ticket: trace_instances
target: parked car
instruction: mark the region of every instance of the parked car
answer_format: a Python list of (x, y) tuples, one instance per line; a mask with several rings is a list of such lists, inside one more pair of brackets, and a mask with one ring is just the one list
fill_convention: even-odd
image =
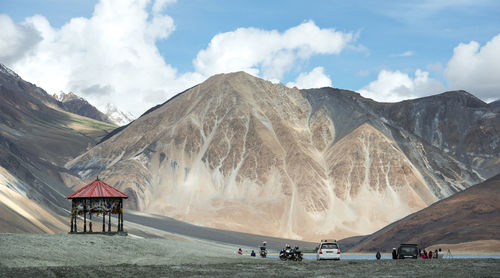
[(340, 253), (340, 248), (336, 240), (322, 240), (319, 245), (318, 247), (317, 254), (317, 260), (340, 260), (341, 252)]
[(398, 259), (412, 258), (417, 259), (419, 254), (418, 245), (416, 244), (400, 244), (400, 245), (397, 251)]

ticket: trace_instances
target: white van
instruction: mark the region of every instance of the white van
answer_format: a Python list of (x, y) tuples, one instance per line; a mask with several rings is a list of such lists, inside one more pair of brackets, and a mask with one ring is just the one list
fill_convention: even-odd
[(328, 240), (322, 240), (318, 247), (317, 254), (317, 260), (340, 260), (340, 248), (338, 244), (335, 240), (330, 241)]

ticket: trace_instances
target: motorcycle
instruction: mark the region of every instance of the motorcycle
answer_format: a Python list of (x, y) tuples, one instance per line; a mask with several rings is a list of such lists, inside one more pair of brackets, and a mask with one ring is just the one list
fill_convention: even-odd
[(296, 248), (294, 249), (282, 249), (280, 252), (279, 256), (280, 260), (284, 261), (289, 260), (298, 261), (302, 261), (303, 257), (303, 255), (301, 251)]
[(267, 250), (266, 249), (262, 249), (262, 247), (260, 251), (260, 255), (262, 258), (266, 258), (267, 256)]

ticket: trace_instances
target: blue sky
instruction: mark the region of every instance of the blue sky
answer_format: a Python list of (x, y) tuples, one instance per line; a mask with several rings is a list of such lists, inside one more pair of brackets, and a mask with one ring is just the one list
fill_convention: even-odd
[[(454, 89), (466, 89), (487, 102), (500, 97), (500, 1), (463, 0), (421, 1), (221, 1), (195, 0), (185, 1), (159, 0), (155, 1), (111, 0), (94, 1), (84, 0), (10, 1), (0, 0), (0, 26), (10, 31), (0, 41), (14, 41), (0, 47), (0, 61), (14, 69), (24, 78), (53, 93), (60, 91), (76, 91), (100, 108), (109, 102), (137, 115), (152, 105), (162, 102), (183, 89), (200, 82), (215, 73), (241, 69), (272, 81), (302, 88), (330, 85), (335, 87), (359, 91), (365, 96), (381, 101), (393, 101), (424, 96)], [(112, 41), (105, 41), (115, 33), (124, 34), (132, 39), (128, 41), (121, 37)], [(216, 37), (221, 41), (221, 45), (210, 44)], [(99, 37), (100, 26), (104, 26), (105, 35)], [(237, 53), (242, 46), (248, 46), (247, 50)], [(328, 44), (341, 43), (328, 50)], [(138, 52), (147, 54), (139, 54), (136, 63), (133, 57)], [(265, 58), (246, 58), (260, 55), (269, 57)], [(138, 46), (133, 40), (145, 40)], [(105, 58), (97, 50), (104, 48)], [(313, 37), (307, 35), (308, 30), (312, 30)], [(139, 72), (146, 72), (147, 76), (141, 77)], [(104, 7), (96, 12), (96, 5)], [(130, 16), (143, 13), (143, 17)], [(129, 84), (119, 78), (131, 80)]]

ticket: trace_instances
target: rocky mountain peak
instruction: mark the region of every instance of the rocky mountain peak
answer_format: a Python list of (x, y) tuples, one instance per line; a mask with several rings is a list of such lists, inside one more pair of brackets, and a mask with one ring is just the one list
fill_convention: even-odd
[[(474, 117), (455, 128), (443, 129), (443, 140), (434, 142), (438, 136), (427, 135), (421, 124), (434, 120), (436, 111), (443, 114), (435, 119), (437, 127), (443, 124), (456, 113), (449, 103), (436, 104), (429, 109), (423, 104), (380, 104), (352, 92), (328, 88), (301, 91), (260, 79), (243, 72), (216, 75), (151, 110), (86, 153), (67, 164), (69, 170), (85, 179), (99, 175), (106, 176), (109, 183), (130, 196), (128, 204), (133, 207), (212, 227), (262, 234), (315, 240), (334, 235), (338, 237), (370, 233), (398, 219), (480, 181), (469, 161), (462, 162), (446, 153), (444, 146), (456, 146), (454, 130), (477, 124)], [(494, 139), (486, 136), (484, 142), (477, 142), (481, 146)], [(413, 119), (415, 124), (408, 124), (408, 119)], [(476, 113), (472, 107), (467, 113)]]
[(252, 79), (250, 80), (258, 79), (260, 79), (252, 75), (247, 73), (244, 71), (236, 71), (238, 72), (234, 72), (217, 74), (207, 79), (207, 81), (212, 80), (220, 80), (245, 79)]
[(465, 107), (478, 108), (482, 107), (486, 107), (489, 105), (475, 96), (466, 91), (462, 90), (457, 90), (455, 91), (448, 91), (438, 95), (428, 97), (434, 100), (437, 99), (441, 99), (439, 100), (454, 102), (461, 105)]
[(9, 75), (15, 78), (20, 78), (19, 75), (12, 70), (6, 66), (4, 64), (0, 63), (0, 72), (1, 72), (5, 74)]
[(62, 103), (64, 109), (69, 112), (94, 119), (100, 121), (112, 124), (115, 124), (109, 117), (100, 111), (86, 100), (72, 92), (66, 93), (62, 92), (57, 96), (53, 96)]
[(64, 103), (76, 100), (80, 101), (84, 101), (88, 103), (86, 100), (80, 97), (72, 92), (67, 93), (61, 92), (60, 97), (59, 95), (59, 100)]
[(114, 105), (110, 103), (108, 103), (105, 108), (104, 114), (114, 123), (120, 126), (123, 126), (128, 124), (134, 120), (136, 118), (130, 113), (124, 112), (120, 110)]

